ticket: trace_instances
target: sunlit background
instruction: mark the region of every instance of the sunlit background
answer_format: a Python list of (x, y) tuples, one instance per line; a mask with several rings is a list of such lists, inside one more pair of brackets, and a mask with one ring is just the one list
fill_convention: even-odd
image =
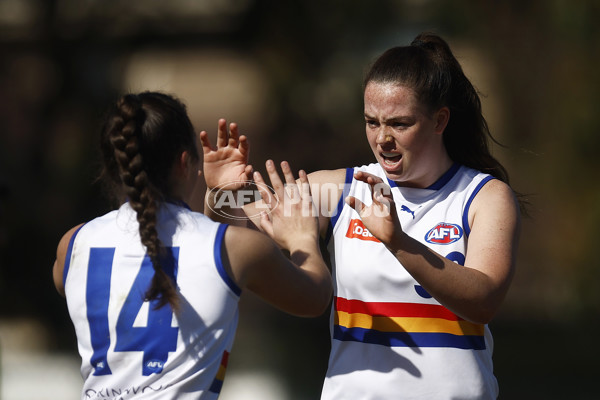
[[(364, 136), (361, 77), (370, 62), (388, 47), (408, 44), (421, 30), (435, 31), (447, 39), (465, 70), (482, 94), (484, 112), (494, 134), (504, 147), (494, 146), (494, 153), (508, 168), (514, 188), (530, 198), (530, 216), (524, 220), (517, 275), (500, 313), (490, 325), (495, 337), (494, 361), (502, 399), (589, 399), (597, 397), (600, 314), (600, 265), (597, 248), (600, 207), (599, 157), (600, 143), (600, 3), (594, 0), (567, 1), (367, 0), (272, 1), (260, 0), (0, 0), (0, 399), (5, 400), (77, 399), (82, 383), (74, 333), (63, 299), (55, 292), (50, 274), (58, 240), (69, 228), (109, 210), (109, 204), (94, 180), (98, 174), (97, 139), (100, 118), (109, 103), (124, 91), (160, 90), (176, 94), (186, 103), (195, 127), (215, 135), (218, 117), (238, 122), (251, 143), (251, 163), (262, 171), (266, 157), (289, 160), (293, 167), (310, 171), (359, 165), (373, 160)], [(291, 318), (246, 293), (241, 300), (241, 319), (221, 399), (317, 400), (326, 367), (329, 346), (328, 315), (314, 319)]]

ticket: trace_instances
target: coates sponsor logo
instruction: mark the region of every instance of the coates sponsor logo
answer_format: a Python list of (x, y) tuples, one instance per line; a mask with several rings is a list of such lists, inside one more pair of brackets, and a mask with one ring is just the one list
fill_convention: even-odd
[(462, 238), (463, 234), (463, 230), (459, 225), (447, 223), (443, 223), (438, 224), (433, 228), (425, 235), (425, 239), (428, 243), (437, 244), (450, 244), (455, 242)]
[[(254, 182), (250, 183), (245, 187), (241, 189), (235, 189), (239, 185), (238, 181), (224, 184), (210, 190), (209, 192), (214, 198), (214, 203), (207, 205), (213, 212), (222, 217), (234, 220), (246, 220), (255, 217), (259, 217), (261, 212), (271, 213), (271, 209), (265, 202), (259, 202), (262, 198), (259, 190), (259, 186), (263, 188), (263, 193), (272, 197), (273, 209), (279, 204), (279, 200), (270, 186)], [(235, 210), (240, 209), (245, 205), (253, 202), (257, 213), (253, 215), (245, 215), (244, 212), (236, 213)]]
[(357, 219), (352, 219), (350, 222), (347, 233), (346, 232), (346, 237), (351, 238), (357, 238), (357, 239), (370, 241), (377, 242), (381, 242), (377, 238), (373, 236), (363, 224), (361, 220)]

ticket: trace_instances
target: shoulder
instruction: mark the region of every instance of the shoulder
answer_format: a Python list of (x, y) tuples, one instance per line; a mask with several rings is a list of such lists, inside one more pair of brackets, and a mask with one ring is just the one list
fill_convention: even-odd
[(58, 244), (57, 249), (56, 257), (53, 268), (53, 278), (55, 286), (57, 290), (60, 294), (64, 296), (64, 290), (63, 277), (65, 264), (68, 251), (71, 242), (75, 235), (84, 224), (82, 223), (72, 228), (63, 235)]
[(346, 180), (347, 168), (339, 168), (341, 169), (329, 170), (321, 170), (313, 172), (307, 175), (310, 183), (311, 183), (311, 186), (315, 184), (343, 184)]
[(471, 223), (476, 219), (481, 217), (498, 219), (507, 223), (513, 222), (516, 224), (520, 218), (520, 213), (517, 199), (514, 192), (510, 186), (504, 182), (498, 179), (493, 178), (484, 183), (473, 199), (471, 207), (469, 211), (469, 219)]
[(385, 176), (384, 171), (378, 163), (370, 163), (372, 164), (330, 170), (322, 170), (313, 172), (307, 175), (311, 181), (323, 183), (343, 183), (347, 181), (350, 174), (350, 179), (354, 171), (364, 171), (378, 175), (382, 174)]
[(276, 244), (263, 233), (259, 231), (237, 226), (228, 225), (224, 235), (224, 243), (228, 250), (227, 251), (231, 258), (239, 258), (240, 260), (244, 259), (250, 261), (266, 252), (276, 249)]
[(57, 250), (57, 255), (66, 255), (66, 252), (71, 241), (71, 240), (76, 233), (84, 224), (85, 223), (81, 223), (68, 230), (62, 237), (59, 242)]
[(312, 198), (319, 212), (319, 222), (321, 234), (324, 238), (328, 230), (329, 220), (339, 205), (349, 184), (352, 182), (353, 168), (343, 168), (332, 170), (321, 170), (308, 174), (308, 178), (310, 183)]
[[(178, 242), (186, 238), (190, 240), (198, 240), (198, 236), (212, 237), (218, 229), (221, 223), (211, 219), (203, 213), (192, 210), (187, 207), (171, 203), (165, 203), (161, 208), (158, 217), (158, 228), (161, 236), (168, 237), (177, 237)], [(207, 240), (203, 240), (206, 244), (208, 244)]]
[(494, 201), (508, 202), (509, 204), (516, 205), (516, 197), (512, 189), (509, 185), (504, 182), (500, 180), (495, 178), (490, 178), (482, 187), (475, 199), (480, 201), (483, 199), (487, 200)]

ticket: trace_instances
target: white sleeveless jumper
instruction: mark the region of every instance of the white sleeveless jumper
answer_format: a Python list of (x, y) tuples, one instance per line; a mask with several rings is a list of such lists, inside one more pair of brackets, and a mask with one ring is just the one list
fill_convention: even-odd
[(79, 351), (82, 358), (81, 373), (85, 379), (81, 399), (216, 399), (220, 391), (238, 320), (238, 303), (240, 290), (227, 275), (221, 263), (221, 246), (227, 225), (218, 224), (203, 215), (174, 204), (163, 204), (158, 214), (158, 230), (160, 238), (167, 251), (162, 263), (164, 270), (176, 279), (181, 299), (181, 311), (177, 318), (169, 305), (156, 309), (143, 299), (154, 273), (151, 263), (140, 240), (135, 213), (126, 202), (119, 209), (86, 223), (73, 237), (69, 246), (64, 273), (66, 298), (69, 312), (75, 328)]
[(469, 229), (467, 215), (472, 200), (482, 186), (493, 177), (456, 164), (431, 187), (424, 189), (398, 187), (388, 179), (378, 163), (347, 170), (346, 189), (340, 201), (337, 214), (331, 219), (332, 239), (328, 244), (333, 266), (335, 294), (331, 320), (332, 345), (328, 369), (322, 393), (322, 400), (363, 399), (495, 399), (499, 392), (492, 368), (492, 338), (487, 325), (476, 324), (463, 320), (441, 305), (418, 284), (386, 247), (367, 231), (357, 213), (342, 201), (348, 195), (353, 195), (366, 204), (371, 204), (371, 195), (367, 184), (353, 179), (353, 172), (360, 170), (377, 175), (390, 184), (402, 227), (407, 234), (449, 259), (463, 266), (468, 242)]

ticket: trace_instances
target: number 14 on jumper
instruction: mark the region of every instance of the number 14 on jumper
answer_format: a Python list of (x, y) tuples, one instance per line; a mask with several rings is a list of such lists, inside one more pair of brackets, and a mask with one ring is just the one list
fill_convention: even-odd
[[(114, 351), (136, 351), (143, 352), (142, 374), (146, 376), (156, 373), (161, 373), (168, 358), (168, 353), (176, 350), (179, 327), (172, 327), (173, 312), (169, 304), (156, 310), (156, 301), (151, 301), (143, 308), (145, 293), (155, 273), (150, 258), (145, 255), (138, 273), (118, 315)], [(89, 324), (93, 353), (90, 362), (94, 369), (94, 375), (107, 375), (112, 374), (107, 356), (111, 343), (108, 318), (111, 279), (115, 248), (90, 248), (86, 292), (87, 314)], [(168, 247), (161, 261), (164, 272), (176, 281), (179, 252), (179, 247)], [(134, 326), (136, 319), (142, 308), (147, 310), (147, 326)]]

